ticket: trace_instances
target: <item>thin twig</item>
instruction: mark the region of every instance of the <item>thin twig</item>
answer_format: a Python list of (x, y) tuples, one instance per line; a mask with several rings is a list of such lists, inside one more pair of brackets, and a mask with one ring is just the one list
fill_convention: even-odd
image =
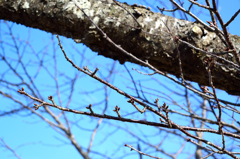
[(224, 26), (227, 27), (237, 16), (240, 12), (240, 8), (231, 18)]
[(140, 154), (153, 158), (158, 159), (164, 159), (162, 158), (161, 158), (153, 156), (150, 155), (142, 152), (136, 149), (132, 146), (130, 146), (126, 144), (124, 146), (131, 148), (131, 152), (133, 150), (139, 153)]

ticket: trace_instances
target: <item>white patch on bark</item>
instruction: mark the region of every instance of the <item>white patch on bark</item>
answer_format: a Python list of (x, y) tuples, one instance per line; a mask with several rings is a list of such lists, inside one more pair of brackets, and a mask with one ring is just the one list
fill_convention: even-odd
[(121, 23), (117, 21), (116, 23), (116, 27), (119, 27)]
[(158, 19), (155, 23), (155, 29), (158, 29), (162, 23), (162, 20)]
[[(93, 20), (94, 24), (98, 25), (99, 20), (100, 18), (96, 16), (96, 18), (95, 16)], [(95, 26), (94, 25), (94, 27), (95, 27)]]
[(145, 19), (145, 22), (151, 22), (152, 20), (152, 18), (151, 18), (147, 15)]
[(149, 32), (151, 35), (153, 33), (154, 29), (152, 27)]
[(22, 8), (27, 9), (29, 8), (29, 3), (25, 1), (23, 5), (22, 4)]
[(63, 6), (64, 10), (68, 11), (72, 11), (73, 13), (73, 14), (77, 15), (77, 17), (82, 19), (84, 17), (83, 12), (78, 8), (81, 8), (88, 16), (92, 16), (94, 12), (93, 10), (89, 10), (91, 6), (91, 3), (87, 0), (74, 0), (72, 1), (67, 3)]

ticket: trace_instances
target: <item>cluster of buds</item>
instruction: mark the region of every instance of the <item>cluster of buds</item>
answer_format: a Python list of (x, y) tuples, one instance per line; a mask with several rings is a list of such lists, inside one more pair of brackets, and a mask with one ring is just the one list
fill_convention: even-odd
[(35, 103), (34, 102), (34, 107), (33, 107), (36, 111), (39, 107), (43, 106), (43, 103), (39, 104), (39, 105)]
[[(170, 128), (171, 126), (172, 128), (172, 123), (169, 119), (168, 110), (169, 106), (165, 105), (167, 104), (165, 102), (162, 107), (161, 106), (162, 110), (166, 113), (166, 118), (165, 119), (167, 122)], [(163, 121), (160, 117), (160, 121), (163, 122)]]
[(200, 87), (203, 92), (204, 93), (208, 93), (209, 92), (209, 88), (206, 86), (202, 86)]
[(24, 89), (23, 86), (21, 90), (20, 88), (17, 92), (21, 94), (22, 94), (26, 93), (24, 91)]
[(133, 98), (131, 98), (126, 102), (133, 104), (134, 104), (134, 102)]
[(207, 23), (208, 23), (210, 27), (214, 27), (217, 26), (216, 22), (212, 23), (214, 22), (207, 21)]
[(165, 9), (165, 7), (161, 8), (158, 9), (161, 11), (162, 14)]
[(53, 96), (48, 96), (48, 100), (52, 101), (53, 100)]
[(189, 138), (185, 139), (187, 140), (187, 142), (193, 141)]
[(209, 66), (208, 67), (210, 70), (213, 66), (214, 67), (216, 61), (212, 58), (214, 57), (209, 57), (211, 58), (206, 58), (204, 62), (206, 62), (204, 63)]
[(162, 107), (162, 110), (166, 113), (168, 113), (168, 108), (170, 107), (165, 104), (167, 103), (164, 103)]
[(121, 116), (119, 112), (120, 108), (121, 107), (115, 106), (115, 109), (112, 111), (115, 111), (118, 115), (119, 118), (121, 118)]
[(174, 37), (174, 42), (177, 43), (179, 41), (179, 37), (177, 36)]
[(224, 51), (229, 51), (230, 50), (228, 46), (227, 48), (224, 49)]

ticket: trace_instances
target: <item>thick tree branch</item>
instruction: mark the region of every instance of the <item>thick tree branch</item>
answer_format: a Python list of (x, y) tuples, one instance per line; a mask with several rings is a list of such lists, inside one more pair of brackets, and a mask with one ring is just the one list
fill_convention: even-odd
[[(88, 16), (116, 43), (126, 50), (142, 60), (146, 60), (155, 67), (160, 70), (174, 75), (180, 77), (178, 57), (177, 50), (171, 35), (167, 33), (166, 25), (170, 28), (171, 32), (180, 39), (188, 42), (200, 49), (213, 53), (225, 52), (224, 50), (226, 47), (219, 37), (205, 27), (199, 24), (181, 20), (163, 15), (159, 13), (154, 13), (143, 7), (132, 6), (125, 4), (121, 4), (121, 7), (112, 1), (81, 0), (78, 5), (82, 7)], [(138, 63), (133, 59), (123, 54), (115, 47), (111, 45), (108, 41), (103, 38), (96, 28), (83, 14), (75, 5), (74, 2), (61, 1), (21, 0), (13, 1), (0, 1), (0, 19), (8, 20), (56, 34), (62, 35), (69, 38), (77, 39), (76, 41), (83, 43), (91, 49), (101, 55), (117, 60), (121, 63), (128, 61)], [(179, 49), (181, 57), (183, 75), (186, 80), (195, 81), (202, 85), (209, 85), (208, 80), (208, 76), (204, 62), (206, 58), (206, 53), (194, 49), (183, 43), (179, 43)], [(221, 65), (216, 65), (212, 71), (212, 74), (215, 87), (226, 91), (231, 94), (235, 94), (240, 95), (240, 73), (235, 67), (219, 59), (216, 59), (217, 63), (221, 63)], [(237, 52), (239, 53), (240, 47), (240, 37), (229, 35)], [(222, 55), (218, 55), (232, 62), (236, 63), (235, 59), (232, 53)], [(132, 14), (137, 19), (138, 23), (133, 19)], [(138, 28), (140, 23), (141, 29)]]

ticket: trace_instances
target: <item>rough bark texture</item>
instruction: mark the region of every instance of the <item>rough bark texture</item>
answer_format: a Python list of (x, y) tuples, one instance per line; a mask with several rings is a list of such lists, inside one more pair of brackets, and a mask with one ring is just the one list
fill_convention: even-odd
[[(126, 4), (121, 4), (125, 7), (134, 15), (142, 26), (142, 30), (136, 29), (138, 25), (133, 19), (129, 13), (110, 0), (103, 1), (89, 0), (82, 0), (77, 4), (83, 8), (86, 13), (116, 44), (120, 45), (126, 50), (143, 60), (148, 60), (149, 63), (160, 70), (174, 75), (180, 78), (179, 66), (176, 47), (172, 36), (167, 31), (166, 25), (169, 27), (172, 33), (181, 39), (187, 41), (201, 49), (208, 49), (209, 52), (223, 52), (226, 47), (214, 32), (209, 31), (199, 24), (177, 19), (175, 18), (152, 12), (141, 6), (133, 6)], [(69, 38), (78, 39), (77, 41), (83, 43), (91, 49), (101, 55), (117, 60), (121, 63), (128, 61), (135, 63), (132, 59), (124, 55), (102, 37), (94, 26), (75, 5), (72, 1), (56, 0), (0, 0), (0, 18), (22, 24), (26, 26), (39, 29), (56, 34), (62, 35)], [(181, 56), (184, 79), (194, 81), (202, 85), (209, 85), (209, 80), (208, 75), (204, 63), (206, 58), (206, 54), (193, 49), (184, 44), (180, 44), (179, 49)], [(222, 89), (231, 94), (240, 95), (240, 73), (235, 68), (228, 66), (222, 66), (216, 65), (212, 71), (213, 79), (215, 87)], [(240, 36), (231, 36), (238, 53), (240, 49)], [(229, 60), (235, 62), (234, 56), (230, 53), (222, 56)]]

